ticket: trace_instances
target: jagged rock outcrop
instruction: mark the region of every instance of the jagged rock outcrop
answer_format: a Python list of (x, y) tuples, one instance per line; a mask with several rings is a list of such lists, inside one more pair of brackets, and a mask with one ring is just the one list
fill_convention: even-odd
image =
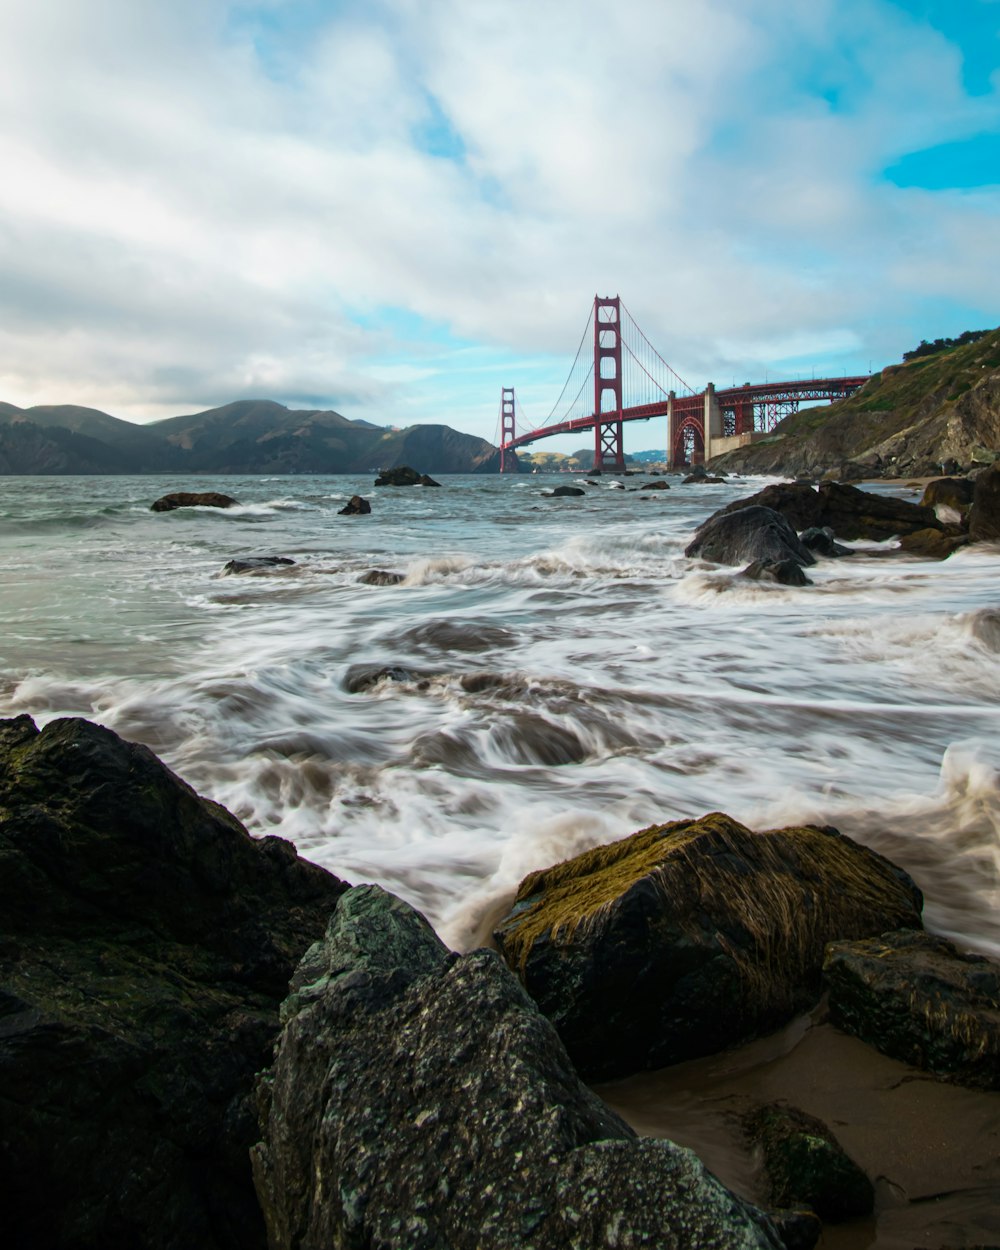
[(831, 1019), (838, 1026), (894, 1058), (976, 1088), (1000, 1090), (1000, 963), (981, 956), (963, 953), (945, 939), (927, 933), (891, 932), (866, 940), (842, 941), (831, 945), (824, 967), (824, 980), (828, 989)]
[(228, 508), (237, 505), (238, 501), (222, 493), (216, 492), (174, 492), (157, 499), (151, 506), (151, 510), (155, 512), (169, 511), (184, 507), (203, 507)]
[(925, 487), (921, 501), (921, 506), (934, 508), (939, 520), (946, 522), (964, 522), (972, 502), (974, 491), (974, 480), (966, 477), (948, 477), (933, 480)]
[(882, 857), (830, 829), (811, 826), (755, 833), (719, 812), (700, 818), (657, 825), (527, 877), (494, 934), (503, 956), (556, 1027), (578, 1069), (588, 1078), (604, 1079), (712, 1053), (779, 1024), (818, 1000), (825, 945), (838, 937), (873, 935), (897, 927), (920, 928), (921, 894), (907, 875)]
[(324, 938), (303, 959), (282, 1014), (285, 1023), (273, 1066), (260, 1082), (261, 1141), (253, 1151), (254, 1175), (272, 1250), (359, 1250), (363, 1247), (405, 1247), (409, 1250), (566, 1250), (567, 1246), (654, 1245), (664, 1250), (780, 1250), (777, 1234), (768, 1218), (724, 1189), (691, 1152), (666, 1141), (641, 1139), (579, 1082), (557, 1035), (495, 953), (481, 949), (461, 958), (448, 951), (417, 912), (376, 887), (358, 887), (344, 896)]
[(781, 514), (768, 507), (750, 505), (734, 510), (725, 510), (715, 514), (699, 527), (684, 554), (727, 566), (748, 563), (771, 564), (792, 561), (802, 566), (814, 565), (815, 557), (799, 540), (793, 528)]
[(85, 720), (57, 720), (40, 731), (27, 716), (0, 723), (0, 1169), (4, 1182), (4, 1242), (33, 1250), (82, 1250), (94, 1247), (156, 1247), (160, 1250), (264, 1250), (264, 1227), (252, 1188), (248, 1152), (256, 1137), (252, 1098), (253, 1077), (268, 1061), (289, 977), (306, 947), (320, 935), (345, 886), (276, 837), (254, 840), (233, 816), (180, 781), (150, 751)]

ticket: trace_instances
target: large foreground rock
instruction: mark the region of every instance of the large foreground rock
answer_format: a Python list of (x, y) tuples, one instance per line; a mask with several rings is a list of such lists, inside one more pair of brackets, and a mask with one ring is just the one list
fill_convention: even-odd
[(767, 507), (749, 506), (734, 511), (717, 513), (699, 528), (685, 551), (686, 555), (725, 565), (752, 564), (773, 564), (791, 560), (802, 566), (815, 564), (815, 557), (800, 541), (790, 523), (777, 512)]
[(273, 1070), (260, 1083), (263, 1141), (254, 1149), (254, 1173), (272, 1250), (403, 1250), (585, 1250), (606, 1246), (654, 1246), (664, 1250), (779, 1250), (778, 1236), (767, 1218), (722, 1187), (689, 1151), (664, 1141), (640, 1139), (579, 1082), (555, 1032), (494, 953), (482, 949), (460, 959), (446, 950), (417, 912), (376, 887), (360, 887), (345, 895), (323, 942), (310, 950), (295, 977)]
[(289, 978), (302, 952), (320, 933), (345, 886), (322, 870), (299, 859), (291, 845), (275, 837), (255, 841), (225, 809), (196, 795), (147, 750), (83, 720), (58, 720), (39, 732), (28, 716), (0, 723), (0, 1162), (4, 1244), (26, 1250), (157, 1247), (161, 1250), (253, 1250), (264, 1245), (264, 1229), (252, 1186), (247, 1152), (255, 1139), (252, 1078), (268, 1060)]
[(598, 1080), (709, 1054), (774, 1026), (812, 1005), (819, 996), (824, 947), (830, 940), (920, 926), (921, 894), (907, 875), (882, 857), (830, 829), (809, 826), (755, 833), (719, 812), (701, 818), (656, 825), (526, 878), (494, 935), (505, 958), (557, 1028), (581, 1074)]
[(840, 942), (831, 946), (824, 969), (832, 1022), (892, 1057), (976, 1088), (1000, 1090), (1000, 963), (976, 955), (960, 953), (950, 941), (926, 933), (889, 933), (866, 941)]

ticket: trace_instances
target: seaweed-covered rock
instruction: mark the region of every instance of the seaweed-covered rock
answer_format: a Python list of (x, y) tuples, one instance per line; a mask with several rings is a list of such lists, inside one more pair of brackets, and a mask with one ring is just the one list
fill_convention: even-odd
[(770, 1201), (778, 1208), (796, 1208), (804, 1204), (825, 1221), (837, 1222), (871, 1213), (874, 1203), (874, 1189), (868, 1177), (847, 1154), (827, 1125), (793, 1106), (773, 1102), (756, 1108), (744, 1117), (743, 1126), (749, 1140), (761, 1149), (770, 1189)]
[(366, 515), (371, 513), (371, 503), (360, 495), (353, 495), (343, 509), (338, 510), (338, 515)]
[(1000, 463), (996, 463), (978, 474), (975, 479), (973, 501), (968, 517), (969, 531), (972, 542), (991, 541), (1000, 541)]
[(946, 558), (956, 550), (970, 541), (968, 535), (963, 533), (949, 533), (939, 529), (923, 529), (903, 536), (899, 543), (899, 550), (908, 554), (941, 560)]
[(39, 732), (28, 716), (0, 723), (0, 1166), (5, 1244), (37, 1250), (123, 1246), (183, 1250), (251, 1250), (264, 1247), (264, 1229), (252, 1185), (247, 1153), (255, 1138), (252, 1092), (254, 1074), (267, 1064), (289, 978), (303, 952), (323, 929), (345, 886), (276, 837), (256, 840), (221, 806), (199, 797), (148, 750), (84, 720), (56, 720)]
[(773, 1027), (814, 1003), (819, 995), (824, 948), (834, 938), (878, 934), (890, 928), (920, 927), (921, 894), (907, 875), (882, 857), (830, 829), (809, 826), (755, 833), (719, 812), (700, 818), (657, 825), (527, 877), (494, 934), (502, 953), (559, 1032), (579, 1070), (588, 1078), (604, 1079), (712, 1053)]
[(862, 941), (840, 941), (831, 946), (823, 969), (833, 1023), (894, 1058), (975, 1088), (1000, 1090), (1000, 963), (978, 955), (962, 953), (948, 940), (926, 933), (890, 932)]
[(286, 1022), (272, 1069), (259, 1084), (262, 1140), (253, 1153), (254, 1175), (272, 1250), (391, 1247), (413, 1250), (558, 1250), (605, 1245), (654, 1245), (665, 1250), (779, 1250), (781, 1242), (767, 1217), (726, 1190), (689, 1151), (666, 1141), (642, 1140), (580, 1083), (555, 1032), (494, 953), (483, 949), (460, 958), (445, 949), (418, 912), (376, 887), (359, 887), (346, 894), (322, 942), (307, 952), (282, 1013)]
[(199, 493), (185, 492), (174, 492), (161, 497), (151, 505), (151, 510), (158, 512), (168, 511), (183, 507), (204, 507), (227, 508), (237, 505), (238, 501), (233, 498), (218, 492), (203, 492)]
[(706, 521), (696, 532), (685, 552), (688, 557), (697, 557), (720, 564), (731, 565), (756, 562), (769, 563), (792, 560), (805, 567), (816, 562), (814, 556), (799, 540), (793, 528), (785, 518), (772, 509), (759, 506), (749, 506), (734, 511), (717, 513)]

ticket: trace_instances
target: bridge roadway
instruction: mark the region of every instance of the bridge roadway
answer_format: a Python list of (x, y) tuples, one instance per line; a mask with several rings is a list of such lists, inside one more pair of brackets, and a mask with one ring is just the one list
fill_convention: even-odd
[[(658, 417), (669, 417), (668, 458), (672, 465), (688, 463), (689, 458), (698, 461), (769, 432), (779, 418), (797, 410), (802, 401), (830, 402), (850, 395), (868, 381), (868, 375), (851, 377), (772, 382), (716, 390), (711, 383), (703, 392), (686, 396), (670, 395), (656, 402), (621, 408), (620, 422), (648, 420)], [(518, 434), (503, 445), (502, 451), (513, 451), (548, 437), (596, 429), (619, 421), (619, 413), (603, 412)], [(594, 468), (623, 468), (624, 464), (599, 463), (596, 452)]]

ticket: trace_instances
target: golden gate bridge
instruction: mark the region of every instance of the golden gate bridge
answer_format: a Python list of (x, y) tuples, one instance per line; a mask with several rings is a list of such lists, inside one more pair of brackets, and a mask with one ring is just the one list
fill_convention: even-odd
[[(717, 390), (711, 382), (700, 392), (685, 382), (654, 348), (619, 297), (595, 297), (569, 375), (549, 415), (535, 428), (524, 429), (525, 420), (513, 387), (502, 387), (500, 415), (501, 472), (517, 472), (516, 449), (552, 436), (593, 430), (594, 458), (592, 472), (624, 471), (623, 423), (662, 417), (667, 419), (667, 458), (670, 468), (700, 462), (769, 434), (781, 418), (797, 410), (802, 402), (831, 402), (855, 392), (868, 380), (867, 376), (757, 383)], [(584, 351), (589, 340), (593, 350)]]

